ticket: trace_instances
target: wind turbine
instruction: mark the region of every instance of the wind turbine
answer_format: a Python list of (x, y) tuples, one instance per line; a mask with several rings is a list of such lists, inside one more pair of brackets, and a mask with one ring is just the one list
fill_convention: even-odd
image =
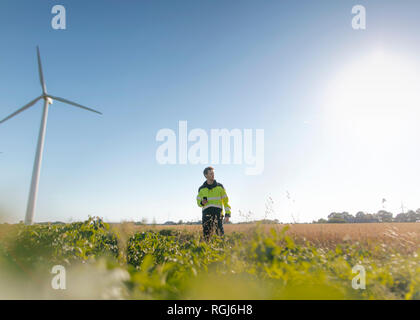
[(49, 105), (55, 100), (99, 114), (103, 114), (98, 111), (81, 105), (63, 98), (58, 97), (48, 94), (45, 83), (42, 68), (39, 48), (37, 45), (37, 53), (39, 77), (42, 89), (42, 95), (36, 98), (30, 102), (0, 121), (0, 124), (6, 121), (27, 109), (34, 105), (38, 100), (43, 99), (44, 101), (43, 115), (42, 116), (35, 157), (32, 176), (25, 220), (25, 225), (32, 225), (36, 203), (42, 158), (46, 128), (46, 125)]

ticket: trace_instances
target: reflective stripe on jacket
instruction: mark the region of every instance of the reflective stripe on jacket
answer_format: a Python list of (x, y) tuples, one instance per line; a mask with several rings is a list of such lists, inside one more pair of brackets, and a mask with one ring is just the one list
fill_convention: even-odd
[[(202, 208), (203, 213), (207, 208), (213, 207), (218, 208), (222, 211), (224, 206), (226, 216), (230, 218), (231, 212), (231, 208), (228, 202), (229, 200), (226, 192), (222, 184), (218, 183), (215, 179), (212, 185), (208, 185), (206, 180), (203, 184), (198, 190), (197, 201), (197, 205)], [(203, 201), (206, 196), (208, 203), (205, 205), (202, 204), (202, 199)]]

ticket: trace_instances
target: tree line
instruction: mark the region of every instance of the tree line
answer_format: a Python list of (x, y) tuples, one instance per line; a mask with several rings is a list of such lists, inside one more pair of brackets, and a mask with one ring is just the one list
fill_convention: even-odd
[(312, 222), (315, 223), (367, 223), (390, 222), (420, 222), (420, 208), (415, 211), (411, 210), (397, 214), (394, 218), (393, 213), (385, 210), (381, 210), (376, 213), (366, 213), (362, 211), (357, 212), (356, 215), (352, 215), (347, 212), (333, 212), (328, 215), (328, 219), (321, 218), (317, 221)]

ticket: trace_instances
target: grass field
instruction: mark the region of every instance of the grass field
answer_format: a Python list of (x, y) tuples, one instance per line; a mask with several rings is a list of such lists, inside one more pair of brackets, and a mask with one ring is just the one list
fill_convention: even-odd
[[(286, 234), (292, 238), (296, 243), (301, 244), (308, 241), (315, 246), (333, 249), (338, 244), (359, 243), (360, 245), (372, 247), (380, 243), (405, 252), (413, 252), (420, 248), (420, 223), (356, 223), (352, 224), (265, 224), (258, 226), (268, 233), (271, 227), (280, 232), (286, 225), (289, 229)], [(111, 224), (111, 226), (116, 229), (131, 234), (148, 230), (154, 230), (171, 229), (200, 234), (202, 233), (202, 229), (201, 225), (172, 225), (168, 226), (164, 225), (147, 225), (137, 226), (133, 223)], [(256, 224), (225, 224), (224, 229), (227, 235), (237, 232), (251, 233), (256, 229)]]
[[(179, 225), (175, 226), (145, 225), (136, 226), (132, 223), (108, 224), (92, 217), (88, 221), (63, 225), (0, 225), (0, 298), (77, 299), (420, 299), (420, 223), (316, 224), (231, 224), (225, 225), (225, 239), (216, 236), (208, 243), (202, 241), (200, 225)], [(50, 269), (55, 265), (63, 265), (66, 273), (66, 290), (54, 290), (51, 286), (53, 276)], [(363, 266), (367, 286), (363, 289), (354, 288), (355, 277), (362, 275), (354, 270), (354, 266)]]

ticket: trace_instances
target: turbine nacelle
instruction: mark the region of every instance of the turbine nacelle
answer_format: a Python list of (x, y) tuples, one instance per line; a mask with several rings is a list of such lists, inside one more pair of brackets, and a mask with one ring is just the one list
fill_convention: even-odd
[(53, 105), (53, 99), (46, 95), (44, 95), (43, 98), (47, 103), (51, 105), (52, 103)]

